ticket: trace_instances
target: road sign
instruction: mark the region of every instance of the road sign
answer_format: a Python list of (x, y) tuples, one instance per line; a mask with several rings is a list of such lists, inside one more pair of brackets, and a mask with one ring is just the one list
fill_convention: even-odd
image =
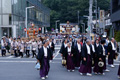
[(53, 31), (54, 31), (54, 28), (50, 29)]

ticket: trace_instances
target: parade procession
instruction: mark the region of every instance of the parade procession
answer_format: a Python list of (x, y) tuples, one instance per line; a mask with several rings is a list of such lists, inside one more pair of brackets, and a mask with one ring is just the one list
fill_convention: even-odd
[[(59, 52), (59, 55), (60, 53), (62, 58), (61, 61), (61, 66), (62, 64), (63, 68), (66, 68), (66, 71), (71, 72), (77, 71), (82, 75), (92, 76), (97, 75), (105, 75), (110, 72), (112, 72), (107, 68), (109, 67), (114, 68), (115, 66), (113, 61), (117, 59), (119, 50), (118, 49), (118, 45), (114, 38), (111, 38), (110, 40), (107, 38), (101, 39), (103, 38), (96, 37), (95, 40), (91, 40), (86, 37), (86, 35), (59, 35), (61, 38), (61, 42), (58, 43), (61, 45)], [(40, 37), (34, 38), (35, 39), (23, 38), (17, 38), (19, 39), (13, 38), (15, 39), (3, 37), (1, 41), (1, 53), (3, 57), (7, 55), (6, 54), (7, 52), (11, 54), (12, 56), (17, 57), (23, 58), (24, 57), (29, 58), (31, 55), (31, 58), (35, 58), (37, 59), (36, 64), (36, 69), (40, 70), (40, 75), (41, 79), (45, 79), (48, 78), (48, 74), (50, 70), (50, 62), (54, 61), (54, 58), (55, 46), (57, 43), (55, 38), (54, 36), (56, 35), (48, 34), (45, 35), (41, 34)], [(120, 77), (120, 70), (119, 68), (118, 73), (119, 79)]]
[(0, 0), (0, 80), (120, 80), (120, 0)]

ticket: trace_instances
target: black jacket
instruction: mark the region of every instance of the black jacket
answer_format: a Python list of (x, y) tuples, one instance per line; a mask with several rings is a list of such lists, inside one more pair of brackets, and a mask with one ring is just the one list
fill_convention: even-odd
[[(72, 59), (74, 63), (75, 60), (75, 56), (74, 58), (75, 53), (74, 52), (74, 48), (71, 47), (71, 54), (73, 54)], [(67, 61), (68, 53), (68, 47), (67, 48), (66, 46), (65, 51), (63, 58), (64, 56)]]
[[(53, 52), (55, 50), (55, 46), (53, 42), (51, 42), (51, 46), (50, 47)], [(53, 46), (51, 47), (51, 46)]]
[[(44, 51), (43, 47), (39, 49), (39, 54), (38, 52), (37, 58), (40, 62), (41, 68), (45, 67), (44, 66)], [(47, 62), (50, 68), (49, 61), (51, 59), (51, 55), (52, 55), (48, 48), (47, 49), (47, 56), (48, 54), (47, 59), (48, 61)]]
[[(88, 56), (86, 43), (85, 45), (84, 43), (82, 49), (82, 55), (81, 53), (82, 59), (82, 63), (83, 65), (87, 65), (87, 60)], [(91, 64), (92, 62), (92, 54), (93, 56), (92, 46), (90, 45), (91, 57)], [(86, 58), (86, 61), (83, 60), (83, 58)]]
[(64, 57), (64, 55), (66, 46), (65, 48), (64, 44), (65, 43), (63, 43), (59, 52), (59, 53), (63, 54)]

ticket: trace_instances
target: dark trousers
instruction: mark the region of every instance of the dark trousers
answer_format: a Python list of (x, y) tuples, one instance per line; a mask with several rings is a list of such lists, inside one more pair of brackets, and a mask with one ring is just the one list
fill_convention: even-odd
[(18, 57), (17, 50), (14, 50), (15, 57)]
[(36, 50), (32, 50), (33, 57), (36, 56)]
[(26, 50), (26, 57), (29, 57), (31, 55), (29, 54), (30, 50)]
[(108, 69), (106, 67), (106, 56), (103, 56), (103, 60), (104, 64), (103, 70), (104, 70)]
[(20, 52), (20, 56), (23, 57), (23, 52)]
[(110, 55), (108, 57), (108, 63), (109, 65), (114, 64), (114, 59), (115, 51), (113, 49), (110, 53)]
[(6, 50), (2, 50), (2, 56), (6, 56)]
[(20, 50), (18, 50), (18, 56), (20, 56)]

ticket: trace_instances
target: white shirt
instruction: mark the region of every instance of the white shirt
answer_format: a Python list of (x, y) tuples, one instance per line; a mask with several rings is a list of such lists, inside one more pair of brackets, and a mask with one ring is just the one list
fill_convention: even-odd
[(96, 44), (97, 48), (99, 45), (100, 44)]
[(72, 42), (70, 42), (70, 43), (72, 47)]
[(43, 45), (44, 52), (44, 56), (47, 57), (48, 56), (47, 53), (47, 47), (46, 49)]
[(4, 43), (2, 39), (1, 42), (1, 46), (4, 46)]
[(65, 44), (64, 42), (65, 49), (67, 47), (67, 43)]
[[(71, 47), (69, 48), (68, 46), (68, 52), (69, 56), (71, 52)], [(70, 53), (69, 54), (69, 52), (70, 52)]]
[(81, 45), (77, 43), (78, 49), (80, 53), (81, 51)]
[(24, 52), (24, 45), (22, 44), (20, 44), (21, 47), (20, 52)]
[(17, 49), (18, 43), (19, 42), (14, 41), (16, 42), (12, 42), (12, 48), (13, 46), (16, 50)]
[(39, 41), (38, 43), (38, 47), (41, 48), (42, 46), (42, 41)]
[(105, 49), (103, 45), (102, 44), (103, 52), (104, 57), (105, 55)]
[(52, 42), (50, 42), (49, 45), (51, 47)]
[(36, 42), (32, 42), (32, 50), (36, 50), (37, 46), (37, 43)]
[(9, 39), (9, 43), (11, 43), (11, 39)]
[(86, 44), (87, 49), (87, 53), (90, 54), (90, 46)]
[(93, 44), (92, 47), (93, 52), (95, 52), (95, 49)]
[(116, 50), (115, 46), (113, 42), (111, 42), (112, 46), (112, 50)]

